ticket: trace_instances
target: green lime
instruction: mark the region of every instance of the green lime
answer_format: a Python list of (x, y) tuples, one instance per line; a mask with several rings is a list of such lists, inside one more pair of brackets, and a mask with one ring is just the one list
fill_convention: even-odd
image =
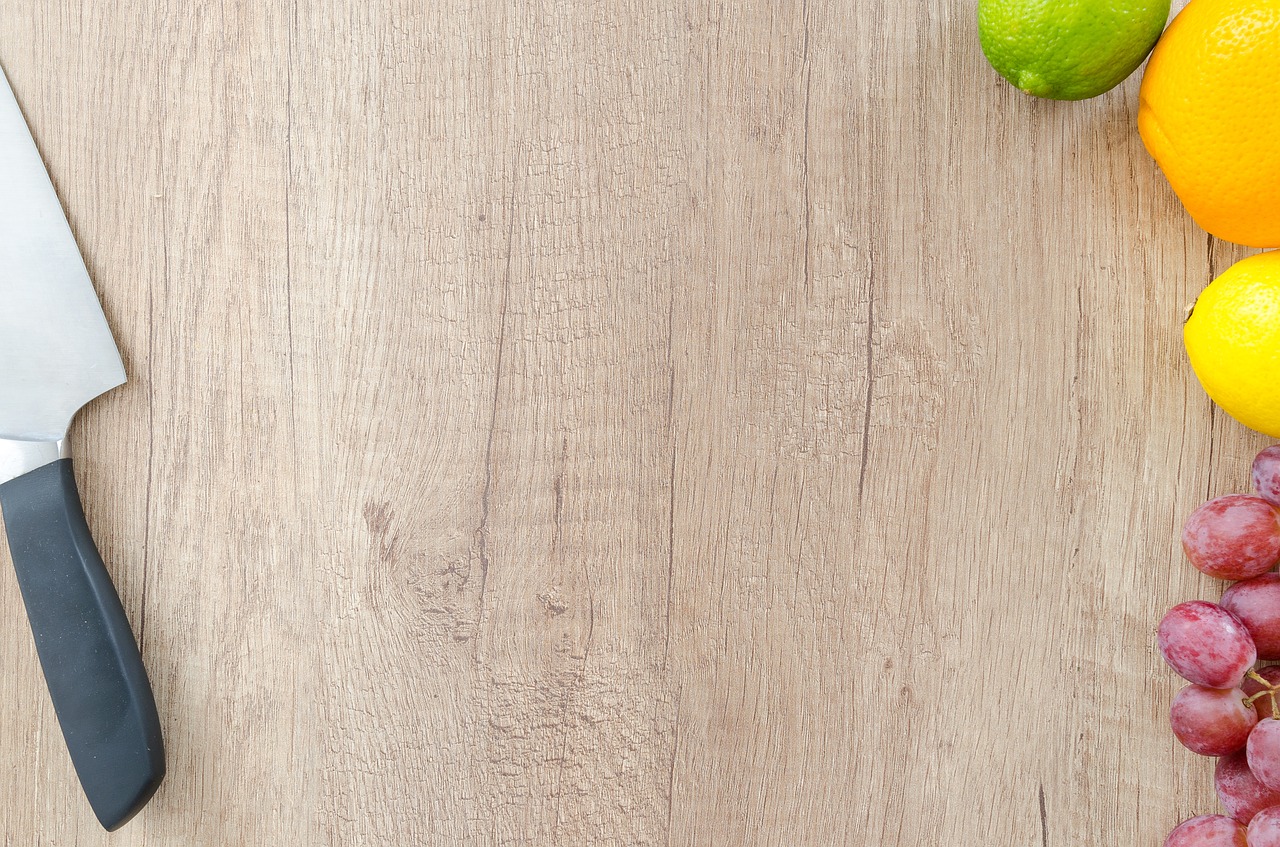
[(1158, 40), (1170, 13), (1170, 0), (978, 0), (979, 34), (982, 48), (989, 62), (1004, 78), (1023, 91), (1036, 96), (1062, 100), (1080, 100), (1100, 95), (1122, 82), (1140, 65)]

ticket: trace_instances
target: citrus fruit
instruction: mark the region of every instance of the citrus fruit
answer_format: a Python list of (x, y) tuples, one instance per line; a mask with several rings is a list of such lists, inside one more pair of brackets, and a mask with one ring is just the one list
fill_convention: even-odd
[(1140, 89), (1139, 130), (1146, 147), (1195, 221), (1210, 233), (1222, 239), (1256, 247), (1280, 247), (1280, 0), (1193, 0), (1176, 16), (1153, 52)]
[(1170, 0), (978, 0), (979, 34), (982, 48), (990, 64), (1007, 80), (1027, 94), (1059, 100), (1079, 100), (1099, 95), (1118, 85), (1137, 68), (1160, 36), (1170, 10)]
[(1193, 368), (1206, 392), (1225, 411), (1246, 426), (1274, 437), (1280, 437), (1280, 250), (1250, 257), (1236, 263), (1210, 284), (1200, 295), (1184, 327), (1184, 341)]

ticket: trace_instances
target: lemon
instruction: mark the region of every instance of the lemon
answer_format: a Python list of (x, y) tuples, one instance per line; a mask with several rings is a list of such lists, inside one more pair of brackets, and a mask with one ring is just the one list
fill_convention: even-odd
[(978, 0), (979, 39), (988, 61), (1006, 80), (1030, 95), (1061, 100), (1079, 100), (1101, 95), (1127, 78), (1141, 63), (1158, 40), (1169, 15), (1171, 0)]
[(1273, 437), (1280, 437), (1280, 250), (1249, 257), (1236, 263), (1210, 284), (1200, 295), (1184, 328), (1184, 341), (1193, 369), (1208, 395), (1225, 411), (1244, 425)]

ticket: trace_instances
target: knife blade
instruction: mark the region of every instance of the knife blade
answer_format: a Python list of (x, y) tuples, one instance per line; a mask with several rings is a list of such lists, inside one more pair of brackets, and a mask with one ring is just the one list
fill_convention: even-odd
[(0, 68), (0, 504), (13, 563), (49, 692), (76, 772), (93, 812), (106, 829), (115, 830), (135, 815), (154, 794), (165, 774), (163, 738), (152, 689), (124, 609), (85, 521), (66, 436), (75, 414), (89, 402), (126, 381), (122, 360), (63, 209), (6, 75)]

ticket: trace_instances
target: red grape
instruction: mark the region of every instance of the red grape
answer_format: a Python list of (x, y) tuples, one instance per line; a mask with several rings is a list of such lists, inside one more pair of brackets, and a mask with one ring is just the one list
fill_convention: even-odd
[(1244, 625), (1233, 615), (1215, 604), (1203, 601), (1189, 601), (1176, 606), (1165, 615), (1158, 629), (1158, 643), (1161, 654), (1172, 668), (1187, 681), (1213, 688), (1226, 689), (1237, 687), (1256, 660), (1256, 649)]
[(1224, 808), (1237, 820), (1246, 825), (1260, 811), (1280, 803), (1280, 793), (1274, 792), (1257, 780), (1248, 767), (1246, 753), (1242, 750), (1219, 759), (1215, 767), (1214, 780), (1216, 792)]
[(1268, 572), (1280, 559), (1280, 515), (1272, 505), (1260, 497), (1236, 494), (1217, 498), (1199, 507), (1187, 520), (1182, 535), (1183, 549), (1193, 565), (1208, 575), (1227, 580), (1243, 580)]
[[(1273, 716), (1271, 699), (1268, 695), (1254, 700), (1254, 707), (1260, 720)], [(1257, 670), (1256, 673), (1265, 679), (1273, 686), (1280, 687), (1280, 666), (1271, 666)], [(1249, 698), (1264, 690), (1264, 686), (1249, 675), (1240, 686), (1243, 691)], [(1280, 698), (1280, 691), (1277, 691), (1277, 698)]]
[(1259, 659), (1268, 660), (1280, 659), (1280, 574), (1268, 573), (1237, 583), (1226, 590), (1219, 604), (1240, 619), (1254, 640)]
[(1259, 659), (1280, 659), (1280, 573), (1264, 573), (1243, 582), (1237, 582), (1226, 591), (1219, 604), (1240, 620), (1253, 638), (1253, 646), (1257, 646)]
[(1228, 817), (1217, 815), (1205, 815), (1186, 820), (1171, 832), (1163, 847), (1248, 847), (1246, 840), (1246, 828), (1238, 822)]
[(1258, 813), (1249, 825), (1247, 831), (1247, 841), (1248, 847), (1280, 847), (1280, 806), (1274, 806)]
[(1273, 446), (1265, 449), (1258, 454), (1254, 461), (1252, 468), (1252, 477), (1254, 488), (1262, 498), (1275, 505), (1280, 506), (1280, 446)]
[(1280, 720), (1269, 718), (1258, 722), (1249, 737), (1246, 749), (1249, 768), (1257, 779), (1272, 790), (1280, 790)]
[(1258, 722), (1258, 715), (1251, 705), (1245, 705), (1245, 693), (1239, 689), (1214, 689), (1199, 685), (1191, 685), (1182, 689), (1173, 700), (1170, 715), (1170, 721), (1174, 734), (1182, 744), (1193, 752), (1207, 756), (1223, 756), (1243, 749), (1253, 728)]

